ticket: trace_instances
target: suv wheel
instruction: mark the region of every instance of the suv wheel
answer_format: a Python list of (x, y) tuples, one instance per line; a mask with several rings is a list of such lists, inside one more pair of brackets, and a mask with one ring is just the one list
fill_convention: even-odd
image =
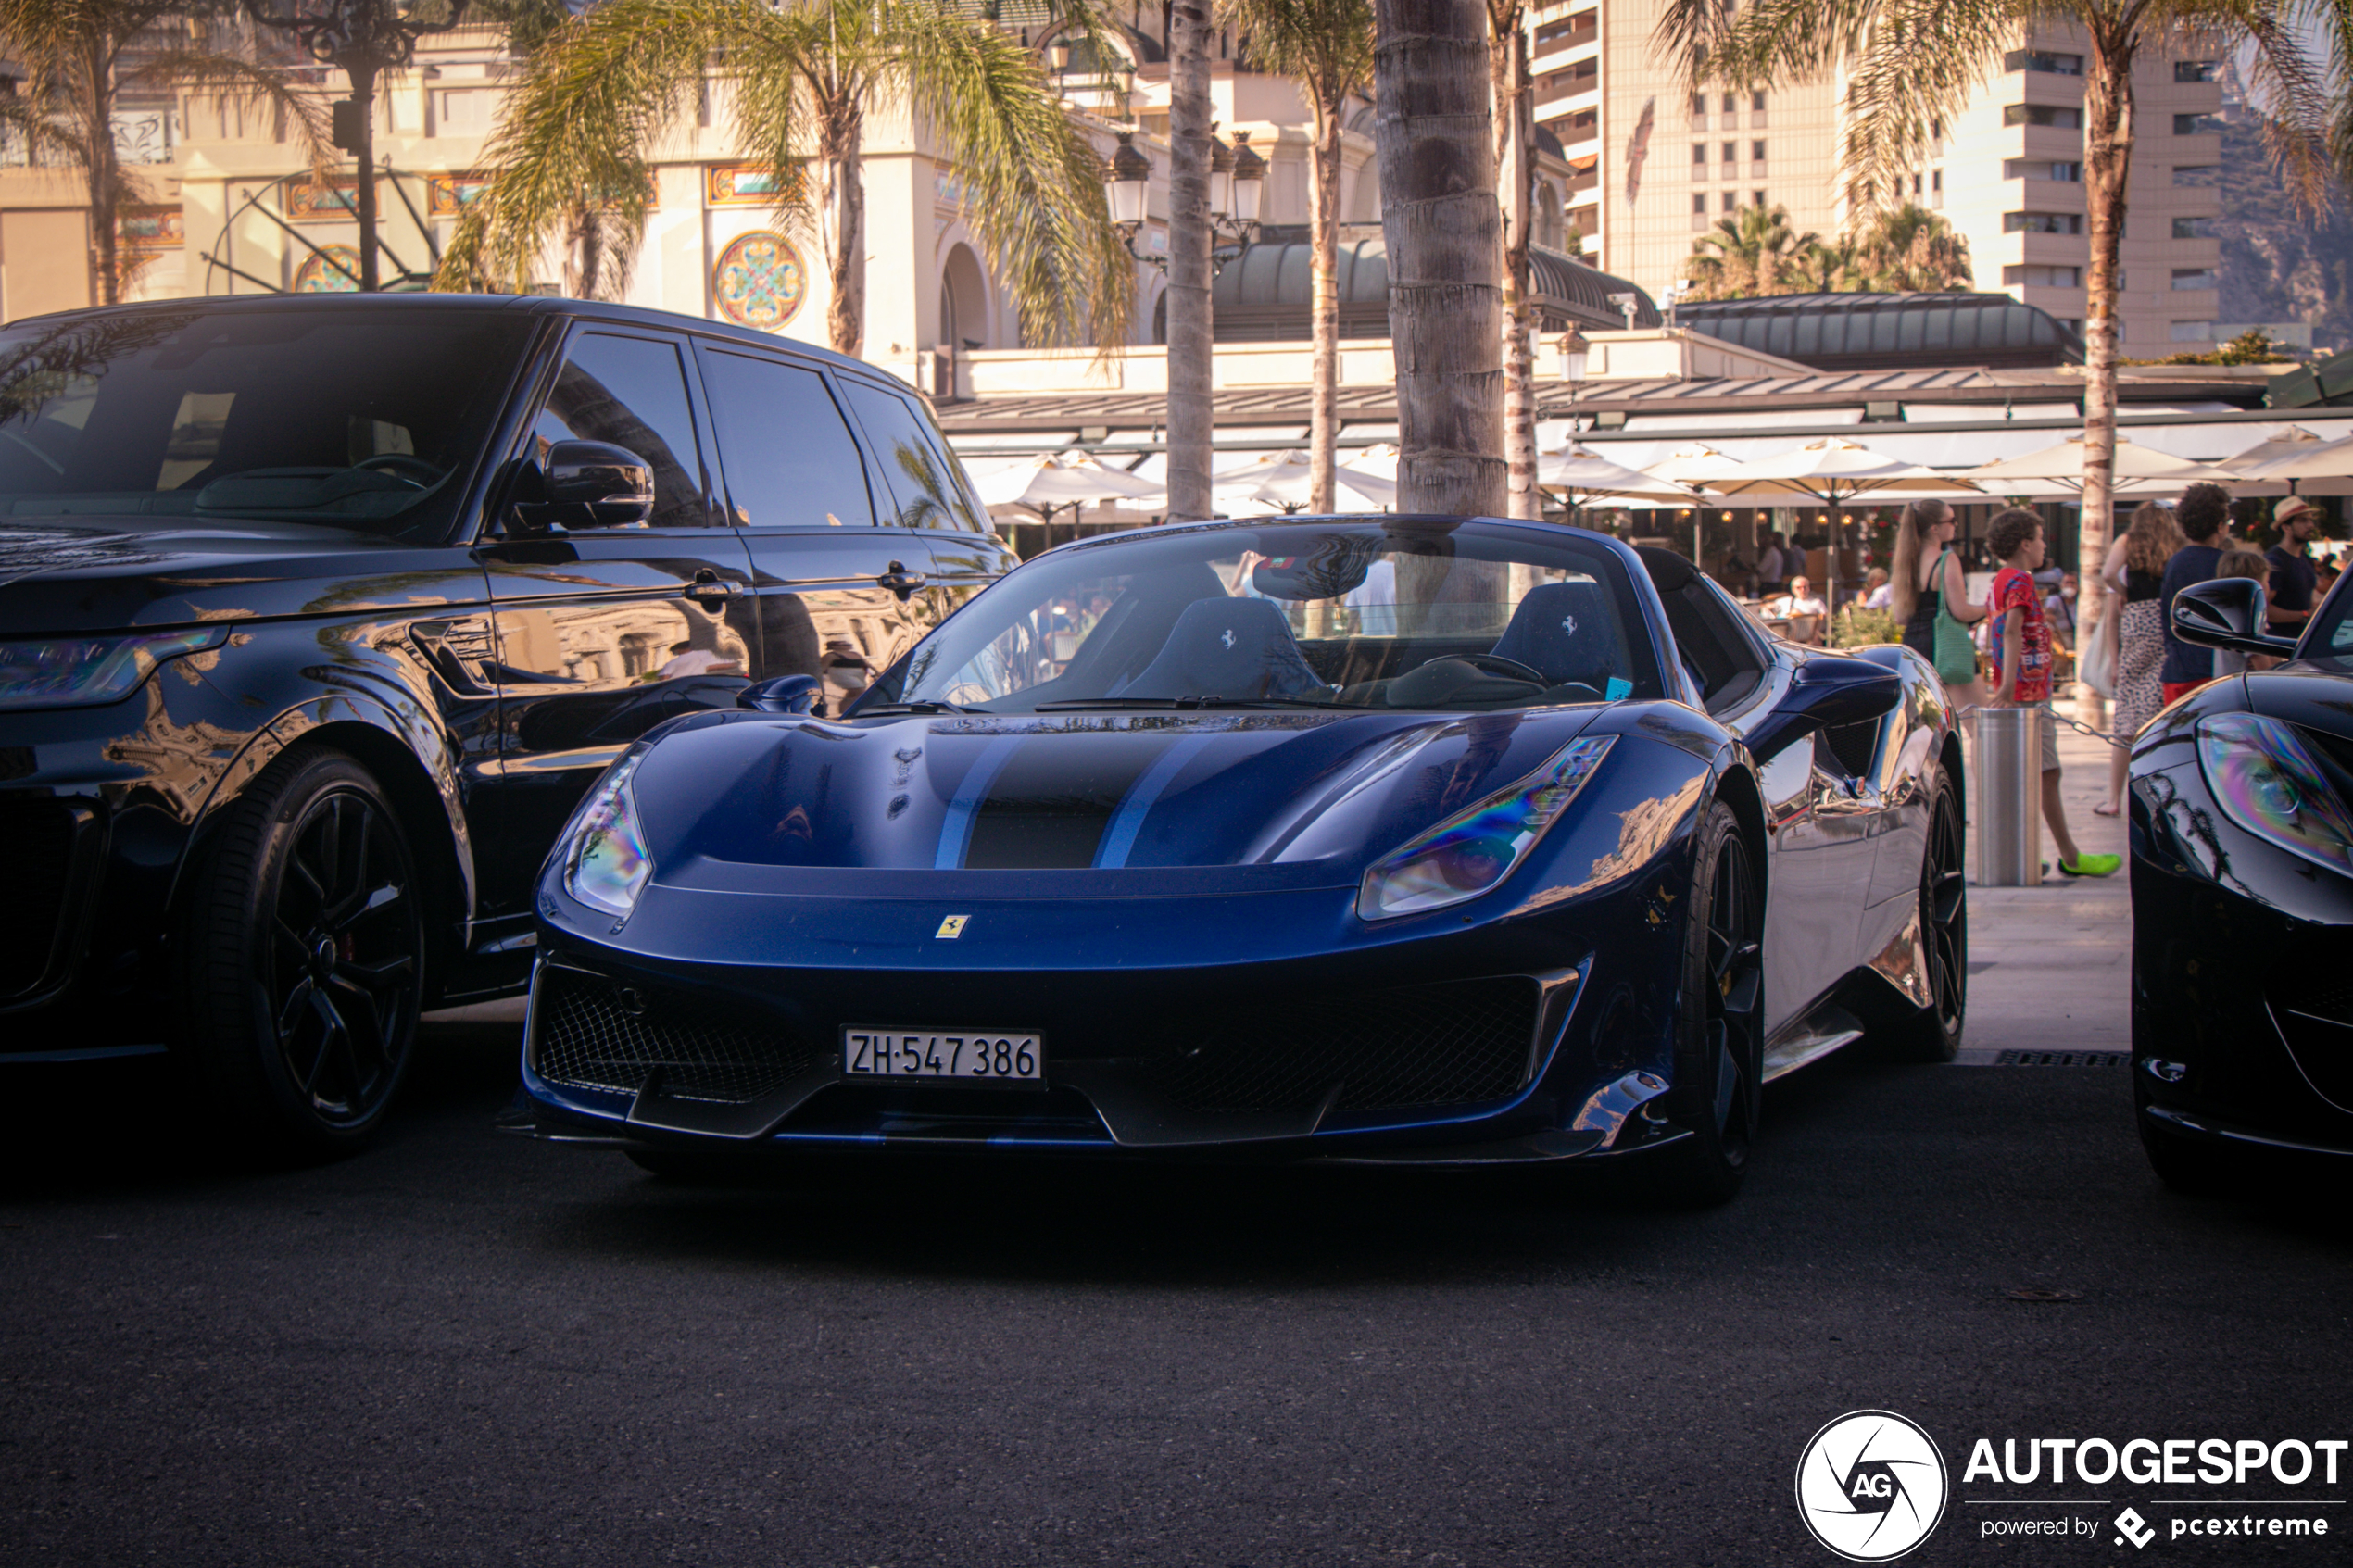
[(343, 752), (304, 746), (283, 755), (233, 807), (212, 836), (189, 906), (183, 937), (182, 997), (194, 1064), (220, 1109), (279, 1153), (315, 1158), (356, 1149), (375, 1133), (409, 1062), (422, 989), (423, 922), (414, 860), (394, 811), (369, 772)]

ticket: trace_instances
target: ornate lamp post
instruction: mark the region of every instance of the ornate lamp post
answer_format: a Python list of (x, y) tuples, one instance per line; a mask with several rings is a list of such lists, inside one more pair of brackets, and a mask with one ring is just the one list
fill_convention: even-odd
[(349, 98), (333, 104), (333, 144), (357, 156), (357, 200), (362, 292), (376, 292), (381, 285), (376, 240), (377, 208), (372, 154), (372, 94), (379, 74), (409, 64), (419, 37), (450, 31), (462, 23), (469, 0), (244, 0), (255, 23), (293, 34), (315, 60), (345, 71), (352, 90)]
[[(1213, 273), (1254, 242), (1261, 229), (1260, 215), (1266, 161), (1248, 146), (1250, 132), (1238, 132), (1231, 147), (1213, 136), (1209, 197)], [(1104, 179), (1112, 223), (1131, 256), (1165, 272), (1167, 257), (1137, 250), (1136, 242), (1147, 217), (1147, 196), (1152, 166), (1148, 157), (1132, 144), (1133, 132), (1117, 132), (1117, 146), (1105, 167)]]

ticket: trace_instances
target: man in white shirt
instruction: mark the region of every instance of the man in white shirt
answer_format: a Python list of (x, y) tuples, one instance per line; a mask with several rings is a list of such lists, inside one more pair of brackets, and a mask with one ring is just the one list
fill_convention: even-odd
[(1828, 608), (1824, 601), (1813, 594), (1809, 579), (1802, 574), (1790, 579), (1790, 593), (1769, 603), (1768, 609), (1768, 615), (1796, 622), (1802, 618), (1810, 618), (1810, 635), (1799, 636), (1799, 629), (1793, 624), (1789, 635), (1794, 640), (1818, 644), (1821, 642), (1828, 617)]
[(1781, 581), (1784, 571), (1784, 563), (1781, 536), (1779, 533), (1768, 533), (1765, 545), (1759, 552), (1756, 568), (1757, 585), (1760, 591), (1777, 584)]

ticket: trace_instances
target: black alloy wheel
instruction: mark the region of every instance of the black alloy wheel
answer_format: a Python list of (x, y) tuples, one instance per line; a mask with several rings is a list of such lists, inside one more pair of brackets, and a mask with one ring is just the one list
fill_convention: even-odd
[(1660, 1152), (1655, 1180), (1642, 1183), (1669, 1203), (1691, 1207), (1718, 1206), (1735, 1197), (1744, 1177), (1755, 1124), (1762, 1063), (1762, 897), (1748, 847), (1729, 807), (1715, 799), (1706, 807), (1695, 842), (1693, 879), (1686, 922), (1683, 985), (1676, 1055), (1675, 1123), (1687, 1133)]
[(1886, 1055), (1897, 1060), (1927, 1063), (1951, 1062), (1957, 1054), (1965, 1024), (1968, 980), (1968, 930), (1964, 856), (1965, 830), (1958, 793), (1948, 772), (1940, 765), (1932, 775), (1919, 901), (1920, 935), (1931, 1002), (1888, 1033)]
[(302, 747), (281, 757), (229, 810), (211, 842), (188, 915), (184, 987), (193, 1061), (223, 1110), (275, 1151), (316, 1158), (358, 1148), (375, 1133), (409, 1066), (423, 989), (424, 928), (416, 866), (395, 812), (367, 771), (344, 753)]

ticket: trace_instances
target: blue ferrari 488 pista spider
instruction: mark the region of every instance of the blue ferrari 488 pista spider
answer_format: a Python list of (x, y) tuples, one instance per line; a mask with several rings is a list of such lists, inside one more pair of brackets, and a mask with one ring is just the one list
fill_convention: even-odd
[(1933, 671), (1901, 646), (1836, 654), (1776, 641), (1682, 558), (1556, 525), (1389, 516), (1237, 521), (1109, 535), (1051, 551), (986, 589), (836, 716), (815, 709), (813, 680), (791, 675), (747, 692), (745, 709), (682, 717), (633, 746), (586, 798), (544, 869), (524, 1077), (529, 1127), (547, 1138), (623, 1148), (654, 1170), (689, 1168), (715, 1152), (833, 1147), (1441, 1162), (1618, 1161), (1687, 1202), (1726, 1199), (1742, 1179), (1765, 1081), (1863, 1036), (1912, 1059), (1950, 1059), (1961, 1031), (1967, 971), (1959, 745)]

